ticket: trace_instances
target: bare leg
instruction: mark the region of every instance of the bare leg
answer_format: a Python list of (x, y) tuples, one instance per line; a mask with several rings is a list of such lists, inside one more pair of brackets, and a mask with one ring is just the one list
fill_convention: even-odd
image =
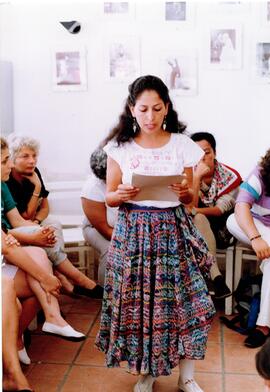
[(21, 301), (21, 307), (22, 309), (20, 318), (19, 323), (18, 342), (17, 345), (18, 350), (19, 350), (23, 349), (24, 345), (22, 338), (23, 333), (35, 316), (40, 308), (40, 305), (35, 296), (33, 296)]
[(66, 259), (56, 267), (58, 271), (65, 275), (68, 279), (71, 279), (74, 283), (75, 284), (88, 289), (92, 289), (97, 285), (94, 281), (90, 279), (84, 274), (80, 271), (74, 266), (72, 264), (69, 260), (70, 259)]
[(61, 289), (61, 293), (63, 289), (63, 292), (65, 294), (71, 294), (73, 293), (74, 285), (61, 273), (55, 269), (54, 272), (55, 276), (59, 279), (62, 285)]
[(2, 340), (3, 362), (4, 375), (3, 376), (3, 389), (7, 390), (31, 389), (29, 384), (21, 369), (18, 357), (17, 348), (18, 323), (19, 311), (16, 300), (16, 295), (14, 287), (14, 282), (2, 276)]
[[(46, 295), (44, 291), (37, 280), (26, 274), (27, 281), (24, 283), (28, 284), (28, 288), (32, 290), (35, 294), (39, 301), (44, 312), (46, 321), (53, 324), (63, 327), (68, 325), (66, 321), (61, 317), (60, 310), (57, 298), (51, 295), (50, 303), (48, 303)], [(48, 272), (52, 273), (52, 268), (48, 259), (45, 252), (38, 248), (34, 247), (24, 247), (25, 251), (42, 267)], [(18, 274), (17, 272), (15, 279), (15, 283)]]

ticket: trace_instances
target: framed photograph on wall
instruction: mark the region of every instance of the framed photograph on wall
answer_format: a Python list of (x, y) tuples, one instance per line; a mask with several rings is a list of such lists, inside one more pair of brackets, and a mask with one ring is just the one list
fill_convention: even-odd
[(270, 27), (270, 1), (267, 1), (262, 3), (262, 23), (268, 27)]
[(117, 20), (121, 19), (125, 20), (129, 19), (134, 18), (135, 12), (135, 4), (130, 1), (103, 1), (101, 5), (102, 5), (102, 12), (105, 18), (109, 20)]
[(85, 48), (79, 47), (81, 48), (62, 47), (64, 48), (60, 48), (54, 49), (53, 54), (53, 89), (56, 91), (83, 91), (87, 90), (86, 58), (86, 53)]
[(237, 25), (231, 26), (228, 25), (224, 26), (218, 26), (210, 28), (207, 38), (207, 45), (206, 50), (207, 60), (206, 62), (210, 67), (218, 69), (240, 69), (242, 66), (242, 31), (241, 26)]
[(197, 57), (195, 52), (182, 52), (178, 50), (172, 50), (165, 53), (162, 57), (160, 64), (160, 76), (165, 82), (170, 91), (173, 95), (188, 96), (195, 96), (198, 92), (198, 64)]
[(270, 83), (270, 39), (266, 42), (257, 42), (256, 47), (256, 76), (266, 83)]
[(261, 84), (270, 84), (270, 38), (266, 39), (258, 39), (253, 45), (251, 65), (252, 63), (252, 79), (254, 83)]
[(130, 82), (139, 75), (140, 71), (140, 60), (139, 41), (137, 37), (133, 36), (119, 36), (117, 37), (112, 37), (106, 40), (104, 47), (104, 53), (105, 79), (109, 81), (122, 82)]
[(164, 19), (167, 23), (172, 25), (173, 21), (176, 26), (182, 25), (180, 24), (186, 25), (194, 22), (194, 6), (195, 5), (190, 2), (186, 1), (165, 1), (163, 5)]

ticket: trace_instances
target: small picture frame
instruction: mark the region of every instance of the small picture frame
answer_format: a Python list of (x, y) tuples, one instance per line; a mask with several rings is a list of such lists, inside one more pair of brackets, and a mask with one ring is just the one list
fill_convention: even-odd
[(187, 17), (187, 2), (185, 1), (173, 1), (175, 2), (170, 1), (166, 1), (165, 4), (165, 20), (168, 21), (186, 21)]
[(165, 82), (171, 93), (176, 96), (192, 96), (197, 95), (198, 91), (198, 60), (195, 52), (187, 52), (179, 50), (171, 50), (171, 52), (164, 53), (164, 55), (161, 61), (161, 77)]
[(262, 10), (262, 20), (263, 24), (270, 28), (270, 1), (265, 1), (267, 2), (263, 2), (262, 5), (263, 9)]
[(175, 27), (180, 26), (186, 26), (190, 24), (194, 23), (194, 9), (195, 5), (190, 2), (186, 1), (165, 1), (163, 5), (163, 12), (164, 18), (163, 20), (168, 24), (174, 25)]
[(115, 36), (107, 39), (104, 46), (104, 64), (105, 80), (112, 82), (130, 82), (140, 74), (140, 57), (139, 42), (138, 37), (134, 36)]
[(252, 66), (252, 77), (253, 81), (257, 84), (270, 84), (270, 39), (258, 39), (254, 44), (252, 54), (253, 58), (251, 62)]
[(85, 48), (81, 47), (72, 47), (62, 46), (64, 47), (55, 48), (53, 51), (53, 91), (83, 91), (87, 90), (86, 58), (86, 53)]
[(101, 1), (102, 11), (104, 18), (111, 21), (116, 20), (125, 20), (134, 18), (135, 10), (135, 4), (130, 1), (103, 1), (102, 3)]
[(226, 69), (230, 70), (235, 69), (240, 69), (242, 66), (242, 31), (241, 26), (231, 25), (233, 26), (226, 25), (222, 26), (215, 26), (211, 28), (208, 33), (207, 40), (207, 46), (206, 51), (207, 59), (206, 64), (212, 68), (221, 69)]

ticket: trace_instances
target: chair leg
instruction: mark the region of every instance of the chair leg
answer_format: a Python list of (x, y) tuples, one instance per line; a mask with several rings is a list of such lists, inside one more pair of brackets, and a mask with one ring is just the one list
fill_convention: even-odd
[(94, 249), (91, 247), (89, 247), (86, 253), (87, 253), (86, 261), (87, 263), (88, 277), (91, 279), (95, 279), (94, 268)]
[(242, 255), (243, 251), (240, 249), (236, 248), (235, 257), (235, 263), (234, 280), (234, 285), (235, 289), (236, 289), (241, 277), (242, 271)]
[(242, 259), (243, 253), (242, 249), (240, 249), (236, 247), (235, 256), (234, 276), (234, 288), (236, 289), (240, 280), (242, 273)]
[[(232, 293), (233, 291), (233, 279), (234, 265), (233, 248), (228, 248), (226, 251), (226, 283)], [(232, 296), (225, 298), (225, 314), (227, 315), (231, 315), (232, 313), (233, 307)]]

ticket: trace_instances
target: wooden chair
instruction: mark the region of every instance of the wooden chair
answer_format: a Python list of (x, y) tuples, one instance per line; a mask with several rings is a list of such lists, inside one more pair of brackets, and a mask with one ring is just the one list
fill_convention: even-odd
[(72, 262), (80, 270), (86, 274), (89, 278), (94, 279), (95, 277), (95, 254), (94, 250), (90, 245), (86, 243), (83, 236), (81, 227), (74, 228), (63, 228), (63, 234), (65, 246), (65, 251), (68, 253), (72, 253), (74, 252), (78, 254), (78, 262)]

